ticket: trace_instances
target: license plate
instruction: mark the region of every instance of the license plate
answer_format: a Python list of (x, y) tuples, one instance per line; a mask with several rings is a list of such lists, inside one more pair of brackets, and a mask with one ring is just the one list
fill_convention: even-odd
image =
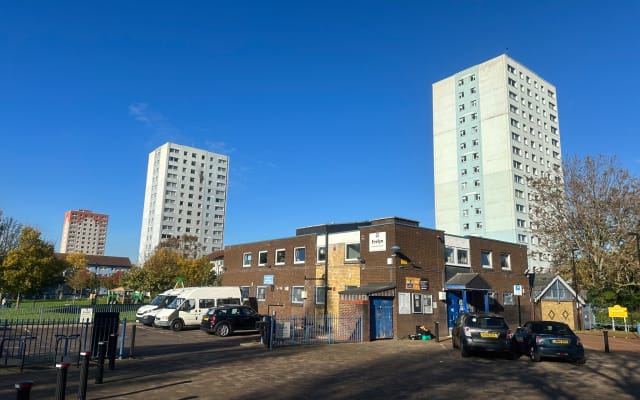
[(565, 339), (555, 339), (551, 341), (555, 344), (569, 344), (569, 340)]
[(203, 316), (203, 321), (208, 321), (209, 319), (209, 317), (205, 316), (204, 318)]
[(498, 338), (499, 336), (499, 334), (495, 332), (481, 332), (480, 335), (481, 337), (486, 338)]

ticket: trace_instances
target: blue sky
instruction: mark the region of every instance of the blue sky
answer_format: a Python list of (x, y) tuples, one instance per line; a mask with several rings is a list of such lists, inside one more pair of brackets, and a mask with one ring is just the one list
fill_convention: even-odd
[(395, 215), (420, 221), (422, 226), (434, 227), (431, 84), (456, 72), (505, 52), (557, 87), (563, 156), (616, 155), (621, 165), (639, 176), (640, 162), (637, 116), (640, 90), (640, 2), (559, 1), (326, 1), (113, 1), (103, 2), (33, 1), (0, 3), (0, 144), (3, 166), (0, 170), (0, 208), (4, 215), (36, 228), (59, 249), (64, 213), (75, 208), (110, 214), (106, 254), (137, 259), (148, 152), (168, 141), (230, 155), (230, 166), (225, 245), (293, 236), (297, 227), (334, 222), (351, 222)]

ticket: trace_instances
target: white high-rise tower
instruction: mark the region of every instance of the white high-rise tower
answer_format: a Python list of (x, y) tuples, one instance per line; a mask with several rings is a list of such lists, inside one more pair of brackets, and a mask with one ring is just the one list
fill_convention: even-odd
[(227, 156), (173, 143), (167, 143), (152, 151), (149, 155), (138, 263), (140, 265), (153, 254), (158, 244), (164, 239), (186, 235), (195, 236), (198, 240), (197, 257), (204, 256), (223, 247), (229, 161)]
[(549, 175), (562, 185), (562, 168), (556, 88), (527, 68), (505, 54), (466, 69), (433, 84), (433, 119), (435, 210), (436, 227), (452, 234), (481, 236), (493, 239), (529, 245), (529, 271), (544, 271), (550, 267), (549, 255), (541, 251), (539, 238), (531, 235), (530, 212), (534, 199), (527, 183), (528, 179)]

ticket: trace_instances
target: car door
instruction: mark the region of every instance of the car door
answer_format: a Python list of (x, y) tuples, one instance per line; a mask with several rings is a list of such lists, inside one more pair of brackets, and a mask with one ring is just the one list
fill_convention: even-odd
[(531, 340), (532, 334), (532, 322), (528, 322), (523, 326), (517, 330), (514, 336), (514, 342), (518, 351), (522, 353), (528, 352), (529, 344)]

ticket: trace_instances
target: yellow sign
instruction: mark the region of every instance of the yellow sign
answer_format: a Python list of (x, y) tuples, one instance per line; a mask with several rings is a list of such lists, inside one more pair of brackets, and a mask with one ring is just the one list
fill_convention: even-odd
[(405, 288), (411, 290), (420, 290), (420, 278), (418, 277), (406, 277), (405, 280)]
[(614, 317), (621, 318), (626, 318), (628, 317), (627, 308), (625, 307), (621, 307), (620, 305), (616, 305), (612, 307), (608, 307), (608, 309), (609, 317), (614, 318)]

